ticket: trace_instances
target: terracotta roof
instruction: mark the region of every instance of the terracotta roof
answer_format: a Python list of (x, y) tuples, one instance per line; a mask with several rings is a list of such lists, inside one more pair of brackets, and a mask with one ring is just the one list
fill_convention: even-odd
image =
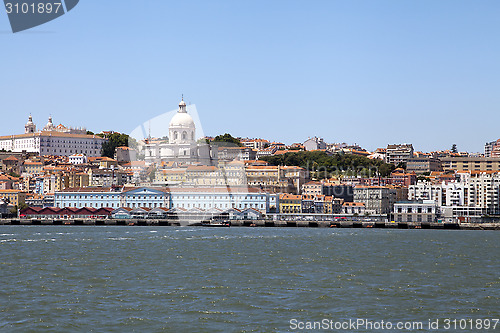
[(123, 166), (126, 167), (131, 167), (136, 166), (141, 167), (145, 167), (146, 165), (145, 161), (130, 161), (132, 162), (124, 163)]
[(364, 207), (365, 205), (364, 203), (356, 202), (345, 202), (344, 201), (343, 206), (350, 207)]
[(302, 198), (302, 196), (300, 195), (295, 195), (286, 193), (284, 194), (280, 194), (279, 197), (280, 200), (288, 199), (293, 200), (301, 200)]
[(190, 165), (189, 167), (188, 165), (187, 171), (217, 171), (218, 169), (217, 167), (213, 166), (204, 166), (202, 165), (198, 166), (194, 165)]
[(308, 182), (305, 184), (303, 185), (322, 185), (322, 183), (317, 181), (311, 181), (309, 182)]
[(260, 166), (250, 165), (245, 168), (248, 170), (271, 170), (276, 171), (278, 170), (278, 166)]
[(5, 193), (21, 193), (23, 192), (19, 190), (9, 189), (5, 189), (1, 190), (0, 188), (0, 194)]
[(92, 139), (92, 138), (100, 140), (108, 140), (95, 135), (77, 134), (73, 134), (54, 131), (44, 131), (42, 132), (33, 133), (14, 135), (4, 136), (0, 136), (0, 139), (24, 138), (39, 137), (55, 137), (76, 138), (81, 138)]

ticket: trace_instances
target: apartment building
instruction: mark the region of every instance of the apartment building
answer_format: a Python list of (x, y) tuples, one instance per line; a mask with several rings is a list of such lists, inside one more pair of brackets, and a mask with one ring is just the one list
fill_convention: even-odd
[(392, 145), (388, 145), (386, 149), (386, 153), (385, 157), (386, 159), (386, 163), (397, 165), (400, 163), (407, 163), (408, 160), (413, 157), (414, 150), (412, 144), (396, 144)]
[(431, 200), (418, 200), (414, 201), (406, 201), (398, 202), (394, 204), (394, 222), (435, 222), (437, 219), (439, 210), (437, 205), (435, 201)]
[(500, 157), (445, 157), (440, 159), (444, 170), (467, 171), (500, 171)]
[(354, 189), (354, 202), (359, 202), (364, 204), (366, 208), (366, 212), (372, 214), (388, 214), (392, 212), (393, 207), (396, 197), (397, 193), (396, 189), (380, 186), (355, 186)]
[(440, 159), (424, 157), (422, 158), (412, 158), (408, 159), (406, 171), (409, 173), (412, 172), (419, 174), (429, 173), (437, 171), (442, 171), (442, 167)]

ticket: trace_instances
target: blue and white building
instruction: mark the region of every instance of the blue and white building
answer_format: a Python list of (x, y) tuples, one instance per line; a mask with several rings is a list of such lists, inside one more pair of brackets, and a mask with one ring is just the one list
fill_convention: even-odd
[(122, 207), (135, 208), (139, 207), (154, 208), (161, 207), (170, 208), (170, 195), (164, 189), (158, 188), (148, 188), (144, 187), (130, 188), (100, 188), (84, 187), (86, 188), (67, 189), (54, 193), (54, 198), (55, 206), (60, 208), (67, 207), (83, 208), (84, 207), (99, 208), (103, 207), (116, 208)]
[(151, 208), (184, 209), (188, 210), (193, 209), (207, 210), (214, 209), (225, 210), (233, 208), (242, 211), (248, 209), (254, 209), (264, 214), (274, 211), (278, 206), (277, 195), (267, 193), (259, 189), (247, 188), (182, 188), (144, 187), (100, 188), (88, 188), (67, 189), (54, 193), (55, 207), (73, 207), (78, 208), (89, 207), (96, 208), (107, 207), (116, 209), (121, 207), (134, 208)]

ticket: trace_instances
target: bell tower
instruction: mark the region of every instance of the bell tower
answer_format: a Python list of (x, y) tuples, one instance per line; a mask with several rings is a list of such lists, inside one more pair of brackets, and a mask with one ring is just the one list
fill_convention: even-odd
[(28, 121), (25, 126), (25, 134), (31, 133), (35, 133), (36, 131), (36, 125), (33, 123), (31, 114), (30, 113)]

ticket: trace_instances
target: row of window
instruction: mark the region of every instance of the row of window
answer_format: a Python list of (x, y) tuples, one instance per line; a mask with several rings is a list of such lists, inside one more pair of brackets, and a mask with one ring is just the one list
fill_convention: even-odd
[[(265, 208), (264, 204), (243, 204), (237, 205), (233, 203), (231, 205), (227, 204), (229, 203), (216, 205), (198, 204), (186, 204), (182, 204), (174, 205), (174, 206), (182, 208), (198, 208), (202, 209), (213, 208), (235, 208), (238, 206), (241, 208), (250, 208), (263, 209)], [(115, 208), (124, 207), (133, 208), (146, 207), (153, 208), (168, 207), (163, 203), (149, 203), (145, 204), (135, 203), (127, 203), (126, 206), (116, 203), (108, 203), (86, 203), (85, 206), (87, 207), (102, 208)], [(57, 203), (57, 207), (82, 207), (82, 204), (72, 203), (65, 204)]]

